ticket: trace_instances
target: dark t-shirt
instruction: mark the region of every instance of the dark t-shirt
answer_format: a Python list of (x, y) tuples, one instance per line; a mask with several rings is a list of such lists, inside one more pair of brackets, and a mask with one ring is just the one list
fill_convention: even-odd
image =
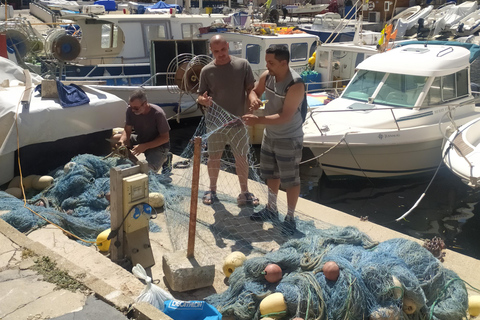
[[(170, 131), (170, 127), (166, 118), (165, 113), (162, 108), (158, 106), (153, 104), (149, 104), (151, 108), (147, 114), (135, 115), (131, 109), (132, 108), (127, 108), (126, 115), (126, 125), (129, 125), (133, 127), (134, 132), (137, 136), (138, 142), (143, 143), (149, 142), (153, 140), (159, 136), (159, 135)], [(170, 142), (167, 142), (160, 147), (165, 147), (170, 148)]]
[(225, 65), (215, 65), (214, 60), (202, 69), (200, 75), (200, 80), (198, 92), (200, 95), (207, 91), (208, 95), (212, 97), (213, 101), (230, 113), (239, 117), (245, 114), (247, 109), (246, 104), (247, 99), (246, 92), (249, 89), (253, 89), (255, 81), (253, 73), (249, 63), (246, 59), (231, 56), (231, 61)]

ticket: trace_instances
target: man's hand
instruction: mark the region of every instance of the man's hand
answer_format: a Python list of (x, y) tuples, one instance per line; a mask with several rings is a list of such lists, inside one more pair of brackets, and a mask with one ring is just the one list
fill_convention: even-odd
[(144, 144), (138, 144), (140, 145), (136, 145), (131, 149), (132, 155), (133, 153), (136, 157), (137, 156), (142, 153), (144, 153), (147, 149)]
[(258, 110), (259, 108), (263, 106), (263, 102), (258, 98), (257, 98), (252, 101), (251, 102), (249, 109), (249, 111), (253, 112), (254, 110)]
[(204, 92), (204, 93), (197, 98), (197, 103), (198, 103), (204, 106), (209, 107), (213, 104), (213, 102), (212, 97), (208, 96), (207, 91)]
[(252, 126), (258, 124), (260, 119), (259, 120), (258, 116), (251, 114), (247, 114), (243, 116), (242, 115), (242, 119), (246, 125)]

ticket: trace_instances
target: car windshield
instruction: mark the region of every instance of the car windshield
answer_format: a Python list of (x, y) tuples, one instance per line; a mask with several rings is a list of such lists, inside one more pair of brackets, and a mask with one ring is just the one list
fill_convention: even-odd
[[(416, 103), (420, 94), (424, 88), (428, 77), (399, 74), (390, 73), (385, 79), (385, 73), (372, 71), (360, 70), (352, 80), (346, 91), (344, 93), (342, 97), (365, 102), (368, 102), (369, 98), (373, 98), (373, 103), (391, 106), (406, 107), (413, 108)], [(380, 84), (381, 86), (377, 94), (373, 96)]]

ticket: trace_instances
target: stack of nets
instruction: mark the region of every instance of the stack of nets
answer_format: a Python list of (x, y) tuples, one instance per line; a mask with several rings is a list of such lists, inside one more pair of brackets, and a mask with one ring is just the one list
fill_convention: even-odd
[[(4, 192), (0, 192), (0, 210), (10, 211), (0, 217), (21, 232), (27, 232), (48, 224), (47, 220), (59, 226), (63, 229), (84, 240), (92, 242), (103, 231), (110, 228), (110, 218), (109, 201), (106, 197), (110, 190), (110, 167), (127, 168), (133, 166), (132, 162), (127, 159), (116, 157), (104, 158), (88, 154), (83, 154), (75, 157), (63, 167), (58, 168), (49, 174), (55, 178), (52, 186), (37, 194), (29, 194), (33, 191), (27, 192), (27, 204), (20, 200)], [(149, 171), (149, 186), (150, 192), (164, 192), (168, 180), (163, 176)], [(154, 232), (159, 231), (159, 227), (154, 223), (150, 223), (150, 230)]]
[[(286, 320), (298, 317), (305, 319), (434, 319), (452, 320), (465, 318), (468, 305), (468, 295), (464, 284), (455, 273), (443, 267), (440, 261), (427, 250), (415, 242), (404, 239), (393, 239), (377, 244), (372, 242), (369, 237), (353, 227), (343, 228), (333, 227), (328, 229), (312, 231), (305, 238), (288, 240), (278, 250), (264, 255), (246, 260), (242, 266), (235, 269), (229, 280), (229, 287), (225, 292), (207, 297), (206, 301), (214, 306), (224, 315), (246, 320), (261, 319), (259, 305), (263, 298), (272, 293), (278, 292), (282, 293), (287, 306), (287, 312), (279, 317)], [(272, 263), (277, 264), (283, 270), (283, 278), (277, 283), (267, 283), (263, 272), (266, 266)], [(323, 265), (329, 261), (335, 262), (340, 267), (340, 274), (336, 281), (327, 280), (323, 272)]]

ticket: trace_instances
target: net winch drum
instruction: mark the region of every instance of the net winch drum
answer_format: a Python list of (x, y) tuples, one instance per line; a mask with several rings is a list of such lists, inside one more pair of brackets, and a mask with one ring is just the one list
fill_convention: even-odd
[(15, 54), (17, 58), (23, 59), (30, 50), (30, 43), (27, 36), (23, 33), (17, 30), (11, 29), (7, 29), (5, 33), (6, 34), (7, 50), (10, 54)]
[(57, 59), (61, 61), (70, 61), (76, 59), (80, 53), (81, 49), (80, 43), (78, 39), (70, 35), (66, 34), (66, 30), (55, 30), (49, 33), (46, 38), (46, 46), (47, 52), (53, 55)]

